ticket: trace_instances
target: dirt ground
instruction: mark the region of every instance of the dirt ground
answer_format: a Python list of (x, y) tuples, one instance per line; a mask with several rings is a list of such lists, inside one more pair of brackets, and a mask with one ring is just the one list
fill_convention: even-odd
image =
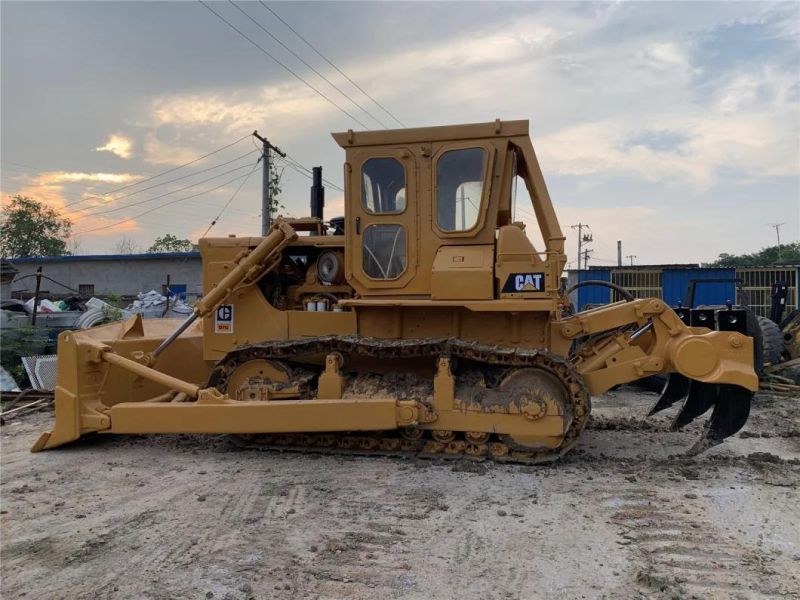
[(553, 466), (533, 467), (410, 459), (327, 456), (243, 449), (229, 436), (102, 436), (55, 451), (33, 454), (27, 450), (53, 418), (46, 411), (22, 417), (2, 427), (2, 598), (221, 599), (231, 600), (309, 598), (507, 599), (604, 598), (800, 598), (800, 536), (798, 492), (800, 477), (800, 399), (758, 396), (747, 429), (722, 445), (693, 460), (680, 455), (700, 433), (700, 424), (678, 433), (668, 432), (669, 414), (643, 426), (641, 420), (655, 395), (625, 388), (595, 400), (592, 423), (571, 455)]

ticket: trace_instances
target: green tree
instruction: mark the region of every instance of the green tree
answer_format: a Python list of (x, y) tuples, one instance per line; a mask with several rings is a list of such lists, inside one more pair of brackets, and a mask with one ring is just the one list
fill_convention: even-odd
[(68, 254), (67, 244), (71, 230), (70, 219), (62, 218), (58, 211), (33, 198), (15, 195), (3, 209), (0, 221), (0, 255), (9, 258), (19, 258), (37, 256), (58, 256)]
[(725, 253), (720, 254), (717, 260), (708, 264), (707, 266), (732, 268), (739, 267), (758, 267), (784, 264), (796, 264), (800, 263), (800, 242), (794, 242), (778, 246), (772, 246), (764, 248), (757, 252), (748, 254), (736, 255)]
[(171, 234), (167, 234), (161, 237), (157, 237), (152, 245), (147, 250), (148, 253), (168, 252), (189, 252), (195, 249), (195, 247), (189, 239), (180, 239)]

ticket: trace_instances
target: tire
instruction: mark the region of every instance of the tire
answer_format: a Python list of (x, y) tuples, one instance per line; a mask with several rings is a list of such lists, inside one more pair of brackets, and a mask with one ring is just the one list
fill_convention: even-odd
[(757, 322), (761, 333), (763, 354), (762, 355), (764, 364), (768, 364), (776, 365), (782, 363), (783, 341), (783, 337), (780, 329), (777, 324), (765, 317), (761, 316), (757, 316)]

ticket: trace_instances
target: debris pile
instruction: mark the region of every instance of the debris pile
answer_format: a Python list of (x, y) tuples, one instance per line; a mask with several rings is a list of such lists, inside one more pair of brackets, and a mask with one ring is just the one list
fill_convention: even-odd
[(781, 351), (780, 360), (772, 364), (765, 366), (761, 379), (761, 389), (772, 393), (792, 396), (800, 398), (800, 311), (794, 310), (780, 323), (780, 328), (783, 344)]
[(144, 293), (139, 293), (134, 301), (125, 309), (135, 314), (142, 314), (143, 318), (158, 318), (166, 316), (171, 317), (188, 315), (192, 313), (192, 308), (184, 302), (182, 298), (176, 295), (172, 295), (168, 297), (161, 294), (154, 290)]

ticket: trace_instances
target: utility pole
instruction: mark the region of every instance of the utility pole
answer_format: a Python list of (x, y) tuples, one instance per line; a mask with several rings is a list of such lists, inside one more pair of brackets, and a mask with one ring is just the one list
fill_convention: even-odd
[(466, 207), (465, 209), (466, 202), (465, 191), (464, 186), (460, 186), (461, 188), (461, 217), (462, 221), (461, 226), (462, 230), (466, 230)]
[(271, 169), (270, 152), (274, 151), (285, 159), (286, 154), (277, 147), (273, 145), (265, 138), (258, 134), (257, 129), (252, 135), (262, 142), (262, 156), (263, 166), (262, 189), (262, 221), (261, 232), (262, 236), (266, 236), (271, 225), (271, 211), (272, 207), (271, 188)]
[(584, 251), (584, 269), (588, 270), (588, 261), (589, 257), (593, 251), (594, 250), (586, 249)]
[(637, 255), (628, 255), (625, 257), (630, 259), (630, 266), (633, 266), (633, 259), (637, 257)]
[[(582, 245), (585, 243), (589, 243), (593, 241), (593, 237), (590, 229), (587, 224), (578, 223), (580, 224), (570, 226), (573, 229), (578, 229), (578, 234), (577, 257), (578, 272), (580, 272), (581, 268)], [(589, 229), (589, 233), (583, 235), (583, 228)]]
[(620, 267), (622, 266), (622, 241), (620, 240), (618, 241), (617, 242), (617, 266)]
[(781, 223), (773, 223), (767, 224), (771, 227), (775, 228), (777, 237), (778, 249), (778, 260), (780, 261), (782, 258), (781, 244), (780, 237), (780, 226), (786, 225), (786, 221)]
[(42, 272), (42, 267), (38, 266), (36, 273), (36, 281), (34, 297), (33, 310), (31, 316), (31, 326), (35, 326), (36, 324), (41, 284)]

